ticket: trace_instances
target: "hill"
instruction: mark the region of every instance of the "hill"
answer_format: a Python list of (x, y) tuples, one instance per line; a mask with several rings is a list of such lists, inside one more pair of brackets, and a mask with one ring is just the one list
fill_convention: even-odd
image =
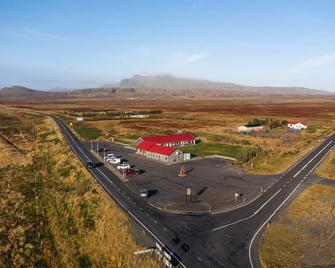
[(277, 95), (284, 96), (288, 95), (311, 96), (315, 95), (324, 96), (331, 95), (331, 93), (326, 91), (301, 87), (263, 87), (247, 86), (230, 83), (215, 82), (204, 80), (189, 79), (183, 78), (178, 78), (170, 75), (154, 76), (144, 76), (136, 75), (130, 78), (121, 80), (119, 84), (112, 86), (107, 86), (95, 88), (88, 88), (62, 92), (58, 91), (45, 91), (35, 90), (21, 86), (5, 87), (0, 90), (0, 101), (5, 102), (17, 102), (15, 101), (25, 102), (43, 100), (82, 99), (107, 98), (139, 98), (143, 99), (148, 98), (207, 98), (249, 96), (266, 96)]
[(44, 91), (36, 90), (21, 86), (13, 86), (11, 87), (5, 87), (0, 90), (0, 101), (24, 101), (35, 100), (54, 99), (58, 99), (65, 98), (67, 94), (66, 92), (62, 92)]
[(262, 87), (248, 86), (230, 83), (216, 82), (205, 80), (178, 78), (170, 75), (154, 76), (144, 76), (136, 75), (128, 79), (121, 80), (120, 85), (121, 88), (130, 88), (153, 89), (175, 90), (184, 91), (192, 91), (199, 94), (209, 94), (202, 91), (206, 90), (210, 90), (209, 95), (242, 95), (255, 95), (253, 94), (280, 95), (286, 94), (293, 95), (325, 95), (330, 93), (326, 91), (301, 87)]

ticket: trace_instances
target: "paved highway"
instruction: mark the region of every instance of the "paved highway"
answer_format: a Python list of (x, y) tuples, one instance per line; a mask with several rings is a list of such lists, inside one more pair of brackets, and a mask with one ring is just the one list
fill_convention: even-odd
[[(161, 211), (150, 206), (145, 201), (128, 189), (126, 185), (117, 178), (109, 169), (102, 165), (90, 170), (94, 177), (123, 210), (127, 212), (152, 238), (165, 248), (181, 267), (252, 267), (260, 267), (257, 251), (259, 239), (263, 229), (267, 223), (303, 189), (305, 181), (335, 145), (335, 134), (323, 141), (314, 149), (284, 173), (277, 177), (275, 181), (259, 198), (243, 207), (230, 211), (213, 215), (178, 215)], [(73, 151), (83, 163), (89, 161), (98, 162), (94, 155), (84, 147), (62, 120), (53, 116)], [(173, 239), (174, 235), (181, 240)]]

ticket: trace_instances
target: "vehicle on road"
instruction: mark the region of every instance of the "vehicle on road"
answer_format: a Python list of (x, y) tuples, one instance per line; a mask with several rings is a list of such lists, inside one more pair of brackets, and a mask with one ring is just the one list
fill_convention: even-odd
[(111, 158), (107, 159), (107, 162), (111, 164), (120, 164), (121, 162), (121, 158), (119, 158), (113, 157), (115, 158)]
[(123, 170), (130, 169), (131, 168), (130, 164), (122, 164), (117, 166), (117, 170)]
[(105, 150), (105, 148), (101, 147), (98, 149), (98, 152), (104, 152)]
[(190, 246), (185, 243), (184, 242), (181, 246), (181, 248), (184, 252), (188, 252), (190, 250)]
[(92, 169), (96, 167), (96, 165), (91, 161), (87, 161), (86, 163), (86, 167), (90, 169)]
[(175, 234), (172, 238), (172, 241), (176, 244), (177, 244), (181, 241), (180, 238), (176, 235)]
[(148, 189), (140, 189), (140, 197), (148, 197), (149, 191)]

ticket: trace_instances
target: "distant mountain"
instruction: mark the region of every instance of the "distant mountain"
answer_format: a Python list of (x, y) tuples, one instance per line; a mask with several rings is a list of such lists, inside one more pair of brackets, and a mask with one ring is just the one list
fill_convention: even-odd
[[(286, 94), (293, 95), (326, 95), (331, 93), (326, 91), (301, 87), (263, 87), (247, 86), (230, 83), (216, 82), (205, 80), (178, 78), (170, 75), (154, 76), (144, 76), (136, 75), (130, 78), (121, 80), (120, 85), (121, 88), (157, 89), (162, 89), (175, 92), (177, 89), (181, 93), (189, 93), (193, 92), (199, 94), (218, 96), (225, 95), (253, 95), (257, 94), (276, 95), (282, 95)], [(208, 89), (211, 92), (203, 92)]]
[(41, 91), (19, 86), (7, 87), (0, 89), (0, 101), (7, 102), (24, 101), (28, 102), (38, 100), (64, 99), (123, 98), (191, 98), (210, 98), (219, 97), (242, 96), (293, 95), (305, 96), (320, 95), (331, 95), (331, 93), (326, 91), (306, 88), (302, 87), (263, 87), (247, 86), (230, 83), (212, 82), (213, 81), (179, 78), (170, 75), (156, 76), (144, 76), (136, 75), (130, 78), (121, 80), (120, 85), (107, 86), (96, 88), (81, 89), (61, 92), (59, 91)]
[(34, 90), (26, 87), (20, 86), (13, 86), (11, 87), (5, 87), (1, 89), (0, 90), (0, 101), (27, 101), (34, 100), (53, 99), (57, 99), (66, 97), (67, 93), (63, 93), (50, 91), (46, 91)]

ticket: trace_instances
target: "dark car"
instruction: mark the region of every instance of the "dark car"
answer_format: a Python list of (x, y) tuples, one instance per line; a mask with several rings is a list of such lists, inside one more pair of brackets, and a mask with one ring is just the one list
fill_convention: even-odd
[(100, 147), (99, 149), (98, 147), (98, 152), (104, 152), (105, 150), (105, 148)]
[(134, 168), (129, 168), (124, 171), (125, 176), (135, 176), (139, 174), (139, 170)]
[(190, 250), (190, 246), (184, 243), (181, 245), (181, 249), (185, 252), (188, 252)]
[(86, 167), (90, 169), (92, 169), (96, 167), (94, 163), (91, 161), (87, 161), (86, 163)]
[(178, 236), (174, 235), (172, 238), (172, 241), (176, 244), (178, 244), (180, 242), (180, 238)]

